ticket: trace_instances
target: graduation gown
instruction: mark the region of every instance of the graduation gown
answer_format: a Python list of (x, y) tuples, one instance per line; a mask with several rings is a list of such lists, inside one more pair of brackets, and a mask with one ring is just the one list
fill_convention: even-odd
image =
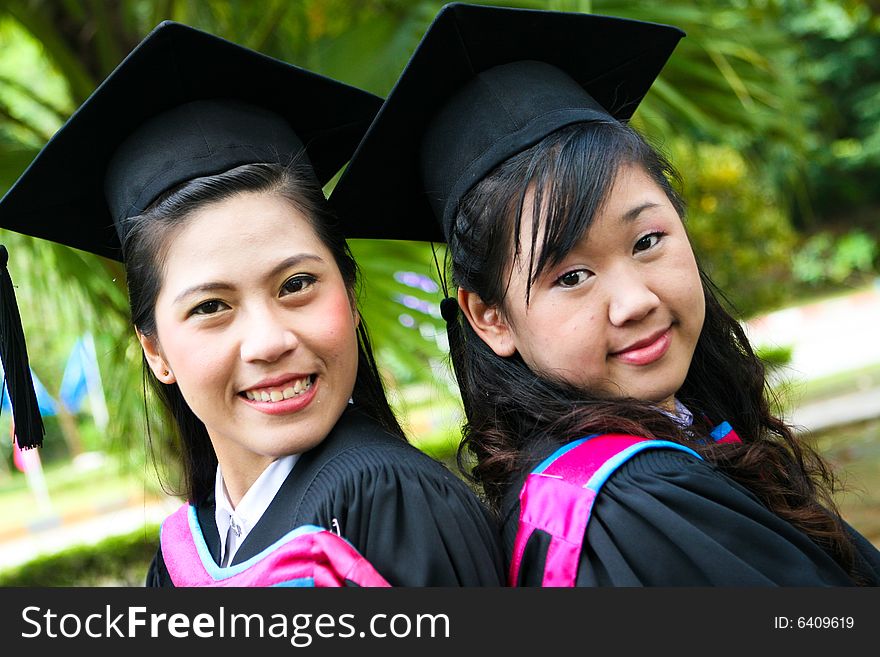
[[(754, 494), (719, 471), (713, 464), (678, 450), (652, 449), (637, 454), (615, 471), (598, 492), (582, 548), (575, 585), (581, 586), (850, 586), (854, 582), (836, 561), (807, 536), (764, 506)], [(540, 586), (549, 539), (546, 534), (536, 530), (525, 547), (520, 574), (520, 586)], [(880, 585), (880, 551), (850, 527), (859, 571), (870, 585)], [(525, 475), (507, 493), (502, 516), (502, 538), (508, 563), (512, 553), (520, 514), (519, 494)]]
[[(316, 525), (338, 533), (355, 547), (392, 586), (502, 586), (504, 579), (498, 531), (487, 510), (463, 481), (438, 462), (396, 436), (391, 435), (356, 407), (350, 405), (330, 434), (317, 447), (301, 455), (272, 502), (235, 553), (231, 566), (250, 559), (298, 526)], [(215, 520), (214, 497), (197, 507), (198, 521), (214, 562), (219, 561), (220, 539)], [(146, 583), (150, 586), (172, 586), (160, 548), (151, 564)]]

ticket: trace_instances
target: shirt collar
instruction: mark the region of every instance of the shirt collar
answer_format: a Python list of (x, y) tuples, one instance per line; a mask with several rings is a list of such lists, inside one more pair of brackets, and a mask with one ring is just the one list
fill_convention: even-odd
[(242, 531), (236, 533), (235, 547), (240, 546), (250, 531), (259, 521), (285, 480), (292, 470), (299, 456), (297, 453), (279, 458), (271, 463), (252, 484), (235, 508), (229, 499), (224, 482), (220, 465), (218, 464), (215, 480), (215, 518), (220, 539), (221, 551), (221, 563), (225, 547), (226, 536), (232, 522)]
[(691, 426), (693, 422), (693, 416), (690, 410), (676, 398), (673, 398), (674, 404), (674, 410), (670, 411), (660, 408), (661, 411), (672, 419), (683, 428)]

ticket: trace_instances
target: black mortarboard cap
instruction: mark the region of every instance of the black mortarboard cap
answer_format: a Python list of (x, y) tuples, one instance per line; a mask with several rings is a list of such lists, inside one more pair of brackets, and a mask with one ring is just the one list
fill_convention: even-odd
[[(123, 61), (61, 127), (0, 202), (0, 227), (60, 243), (119, 260), (127, 218), (143, 212), (161, 193), (189, 179), (215, 174), (246, 163), (267, 162), (286, 164), (297, 158), (310, 163), (318, 183), (326, 184), (348, 160), (381, 104), (380, 97), (266, 56), (191, 27), (168, 21), (157, 26)], [(0, 350), (13, 408), (18, 444), (24, 448), (40, 445), (43, 433), (12, 284), (5, 265), (6, 253), (2, 248), (0, 272)]]
[(118, 230), (124, 230), (123, 219), (142, 212), (160, 193), (189, 179), (219, 173), (241, 164), (266, 161), (286, 163), (304, 147), (319, 182), (324, 185), (345, 165), (381, 104), (381, 99), (364, 91), (267, 56), (202, 31), (169, 20), (160, 24), (129, 54), (57, 132), (0, 202), (0, 227), (57, 242), (119, 260), (121, 256)]
[(361, 218), (350, 237), (445, 241), (444, 233), (464, 193), (503, 161), (533, 145), (557, 129), (573, 123), (602, 119), (629, 120), (684, 33), (671, 26), (597, 15), (484, 6), (455, 3), (444, 7), (429, 27), (330, 197), (339, 215), (356, 215)]

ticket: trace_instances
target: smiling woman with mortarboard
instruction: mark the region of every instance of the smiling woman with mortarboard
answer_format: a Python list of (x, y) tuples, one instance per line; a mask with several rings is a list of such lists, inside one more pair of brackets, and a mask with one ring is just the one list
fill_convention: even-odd
[(0, 226), (124, 261), (133, 321), (154, 388), (174, 418), (181, 441), (188, 501), (162, 524), (161, 545), (148, 576), (148, 585), (493, 586), (501, 582), (500, 553), (494, 529), (473, 491), (447, 469), (407, 443), (385, 397), (355, 297), (357, 271), (344, 237), (362, 219), (355, 213), (334, 217), (320, 189), (346, 163), (381, 102), (374, 96), (180, 24), (166, 22), (149, 34), (60, 129), (0, 203)]
[(340, 213), (359, 207), (365, 228), (408, 238), (446, 241), (457, 298), (443, 301), (453, 362), (467, 417), (463, 446), (477, 459), (474, 474), (501, 520), (511, 586), (839, 586), (880, 583), (880, 552), (842, 520), (834, 506), (828, 466), (770, 410), (762, 365), (737, 322), (722, 307), (691, 251), (671, 166), (626, 124), (684, 34), (674, 27), (605, 16), (451, 4), (434, 20), (330, 197)]

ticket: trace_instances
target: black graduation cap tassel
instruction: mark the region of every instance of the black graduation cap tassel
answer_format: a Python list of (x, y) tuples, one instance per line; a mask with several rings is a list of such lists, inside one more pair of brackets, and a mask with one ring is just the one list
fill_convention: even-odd
[(23, 330), (14, 292), (12, 280), (7, 268), (8, 252), (5, 246), (0, 245), (0, 356), (5, 374), (5, 384), (10, 396), (17, 445), (22, 449), (26, 449), (42, 446), (45, 431), (40, 413), (30, 369)]

